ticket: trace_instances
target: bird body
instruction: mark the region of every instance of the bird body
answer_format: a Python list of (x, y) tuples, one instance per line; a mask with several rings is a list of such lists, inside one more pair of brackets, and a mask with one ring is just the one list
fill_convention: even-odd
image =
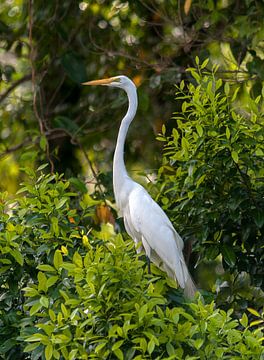
[(184, 289), (185, 296), (192, 299), (197, 291), (190, 275), (182, 252), (184, 244), (182, 239), (175, 229), (165, 213), (142, 186), (131, 179), (126, 170), (124, 159), (124, 145), (128, 129), (136, 113), (138, 101), (136, 87), (132, 81), (125, 76), (117, 76), (112, 78), (92, 81), (83, 84), (88, 85), (106, 85), (121, 88), (126, 91), (129, 104), (127, 112), (121, 123), (119, 131), (114, 155), (113, 166), (113, 182), (115, 199), (118, 207), (120, 216), (124, 217), (124, 223), (127, 233), (131, 236), (135, 243), (137, 252), (141, 252), (143, 247), (148, 258), (171, 277), (177, 281), (180, 287)]

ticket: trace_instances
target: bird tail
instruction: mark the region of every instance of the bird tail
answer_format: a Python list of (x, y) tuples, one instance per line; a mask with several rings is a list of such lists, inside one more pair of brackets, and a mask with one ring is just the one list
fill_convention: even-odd
[(187, 266), (184, 260), (184, 258), (181, 263), (181, 272), (178, 271), (177, 273), (175, 270), (175, 277), (177, 280), (180, 286), (180, 287), (184, 289), (184, 297), (191, 300), (195, 298), (195, 295), (197, 292), (198, 291), (194, 282), (191, 276)]
[(188, 278), (185, 284), (184, 291), (184, 295), (186, 299), (193, 299), (198, 290), (197, 289), (190, 275), (190, 273), (188, 277)]

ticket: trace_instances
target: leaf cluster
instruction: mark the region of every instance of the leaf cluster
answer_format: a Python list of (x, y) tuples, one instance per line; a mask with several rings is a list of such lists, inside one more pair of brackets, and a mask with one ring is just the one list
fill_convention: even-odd
[[(200, 64), (197, 57), (197, 69), (192, 68), (188, 70), (193, 80), (189, 83), (182, 82), (176, 89), (176, 98), (182, 108), (173, 115), (174, 127), (170, 136), (166, 136), (165, 127), (159, 139), (165, 142), (163, 164), (159, 170), (164, 194), (161, 200), (170, 213), (180, 231), (186, 239), (192, 239), (200, 260), (214, 260), (220, 256), (225, 270), (235, 275), (240, 273), (240, 281), (243, 272), (249, 274), (248, 286), (252, 284), (258, 293), (260, 305), (264, 294), (256, 289), (263, 286), (263, 269), (264, 253), (263, 246), (264, 224), (264, 181), (263, 159), (264, 149), (264, 129), (263, 100), (260, 95), (255, 99), (250, 98), (244, 109), (239, 97), (240, 86), (231, 86), (216, 75), (216, 67), (211, 74), (203, 70), (209, 61)], [(245, 294), (245, 290), (234, 285), (242, 302), (245, 297), (249, 302), (253, 296), (253, 288)], [(232, 280), (239, 282), (236, 276)], [(231, 291), (230, 297), (235, 300)]]
[(78, 179), (66, 180), (60, 175), (44, 175), (44, 166), (40, 167), (37, 174), (30, 170), (26, 170), (31, 179), (28, 183), (23, 184), (16, 197), (8, 200), (5, 194), (1, 195), (0, 273), (1, 302), (0, 307), (0, 357), (7, 359), (92, 359), (153, 359), (217, 359), (223, 356), (227, 359), (259, 359), (263, 351), (263, 333), (262, 329), (263, 315), (251, 308), (251, 316), (257, 316), (256, 320), (252, 324), (245, 313), (240, 322), (232, 317), (232, 309), (227, 312), (215, 308), (214, 302), (205, 305), (199, 300), (194, 303), (184, 303), (181, 293), (160, 270), (152, 266), (152, 274), (147, 274), (147, 266), (141, 255), (136, 254), (133, 241), (124, 239), (122, 234), (116, 234), (112, 225), (104, 223), (98, 231), (94, 225), (94, 205), (99, 203), (83, 192), (83, 185)]
[[(78, 208), (76, 201), (79, 179), (73, 179), (74, 186), (57, 174), (51, 175), (44, 175), (43, 170), (47, 165), (42, 165), (36, 174), (30, 170), (26, 170), (31, 179), (27, 184), (22, 185), (16, 197), (10, 199), (5, 192), (1, 194), (0, 209), (0, 224), (1, 228), (0, 237), (0, 295), (1, 299), (0, 306), (0, 354), (7, 354), (11, 357), (19, 354), (19, 347), (16, 339), (20, 331), (19, 325), (21, 320), (26, 322), (23, 306), (25, 300), (21, 289), (31, 282), (36, 280), (38, 275), (37, 266), (53, 258), (55, 250), (63, 245), (62, 251), (68, 252), (81, 241), (81, 233), (84, 229), (84, 225), (89, 226), (87, 219), (92, 217), (93, 212), (91, 208), (93, 201), (86, 195), (81, 196), (78, 202)], [(83, 226), (79, 226), (81, 217)]]
[[(38, 281), (23, 289), (27, 299), (23, 308), (29, 312), (31, 323), (23, 331), (21, 336), (28, 344), (23, 351), (31, 352), (34, 360), (44, 353), (46, 359), (76, 359), (165, 359), (218, 359), (223, 357), (227, 359), (258, 359), (263, 351), (261, 344), (263, 334), (260, 327), (251, 332), (246, 313), (239, 323), (231, 317), (232, 311), (215, 310), (213, 302), (205, 306), (199, 299), (198, 303), (186, 304), (182, 307), (178, 306), (169, 306), (166, 296), (166, 280), (156, 276), (146, 276), (144, 262), (135, 254), (133, 241), (125, 241), (120, 234), (116, 235), (110, 225), (105, 225), (100, 232), (92, 233), (86, 246), (87, 252), (77, 251), (71, 256), (63, 256), (59, 250), (55, 252), (52, 264), (39, 265)], [(252, 326), (263, 323), (261, 315), (255, 312), (259, 319)]]

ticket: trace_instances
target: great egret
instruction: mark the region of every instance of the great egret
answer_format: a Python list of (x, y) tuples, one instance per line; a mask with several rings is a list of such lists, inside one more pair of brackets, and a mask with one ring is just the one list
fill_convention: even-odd
[(136, 113), (138, 103), (136, 86), (127, 76), (117, 76), (112, 78), (91, 81), (83, 83), (83, 85), (104, 85), (123, 89), (127, 93), (129, 103), (128, 110), (120, 125), (114, 156), (113, 165), (113, 182), (115, 199), (121, 216), (124, 218), (124, 223), (127, 233), (133, 238), (138, 252), (142, 251), (142, 245), (148, 258), (163, 270), (167, 272), (168, 276), (176, 280), (180, 286), (184, 291), (185, 296), (192, 299), (197, 291), (186, 265), (182, 251), (184, 245), (182, 239), (176, 231), (165, 213), (142, 186), (131, 179), (126, 170), (124, 159), (124, 146), (128, 128)]

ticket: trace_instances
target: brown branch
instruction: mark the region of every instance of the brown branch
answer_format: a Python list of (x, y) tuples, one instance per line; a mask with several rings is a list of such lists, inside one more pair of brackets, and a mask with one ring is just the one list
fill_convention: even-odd
[[(24, 140), (24, 141), (18, 144), (8, 148), (2, 153), (0, 154), (0, 158), (2, 158), (12, 153), (17, 151), (25, 146), (30, 145), (34, 145), (40, 142), (40, 136), (39, 136), (33, 140), (29, 137)], [(68, 136), (70, 136), (68, 132), (64, 129), (58, 128), (56, 128), (45, 132), (44, 136), (45, 135), (49, 140), (53, 140), (61, 138)]]
[(27, 81), (31, 79), (32, 75), (30, 74), (26, 74), (21, 78), (14, 82), (6, 91), (1, 94), (0, 95), (0, 102), (1, 102), (18, 86), (22, 84), (22, 83)]
[[(38, 93), (36, 83), (36, 72), (34, 63), (35, 57), (35, 53), (33, 43), (33, 0), (29, 0), (29, 35), (29, 41), (30, 51), (29, 58), (31, 66), (32, 76), (31, 75), (32, 81), (33, 103), (33, 109), (36, 117), (38, 121), (39, 125), (40, 132), (42, 136), (45, 136), (45, 122), (41, 116), (40, 114), (44, 114), (43, 113), (43, 104), (42, 99), (41, 92), (39, 92), (39, 100), (41, 109), (39, 114), (37, 102), (37, 95)], [(48, 139), (47, 141), (46, 150), (46, 154), (51, 167), (51, 173), (55, 172), (54, 171), (54, 164), (51, 158), (50, 153)]]
[(36, 74), (34, 62), (34, 56), (35, 58), (33, 43), (33, 37), (32, 33), (33, 29), (33, 8), (32, 4), (33, 0), (29, 0), (29, 40), (30, 50), (29, 59), (30, 61), (32, 74), (31, 75), (32, 82), (33, 102), (33, 107), (35, 115), (39, 123), (39, 126), (41, 134), (45, 133), (44, 132), (44, 127), (43, 122), (39, 114), (37, 106), (37, 100), (36, 79)]
[(6, 150), (2, 153), (0, 155), (0, 159), (14, 152), (31, 143), (33, 141), (29, 138), (28, 138), (23, 141), (23, 142), (16, 145), (12, 147), (8, 148), (6, 148)]

